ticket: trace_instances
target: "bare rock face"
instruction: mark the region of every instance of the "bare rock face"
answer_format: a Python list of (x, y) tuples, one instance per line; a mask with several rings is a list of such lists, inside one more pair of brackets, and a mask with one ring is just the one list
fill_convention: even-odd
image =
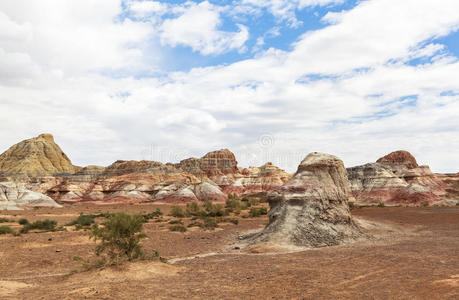
[(21, 183), (9, 182), (0, 182), (0, 209), (13, 210), (19, 210), (25, 207), (63, 207), (56, 203), (53, 199), (43, 194), (36, 192), (31, 191), (25, 188), (25, 184)]
[(459, 201), (459, 173), (452, 173), (448, 174), (435, 174), (439, 180), (440, 179), (446, 185), (445, 189), (447, 194), (447, 198)]
[(378, 163), (382, 165), (393, 167), (401, 167), (409, 169), (413, 168), (417, 168), (418, 166), (417, 162), (413, 155), (412, 155), (407, 151), (402, 150), (398, 150), (391, 153), (377, 160), (377, 164)]
[(13, 146), (0, 155), (0, 174), (4, 176), (14, 175), (35, 176), (51, 175), (59, 173), (73, 173), (79, 169), (78, 167), (72, 165), (71, 161), (54, 141), (52, 134), (42, 134), (37, 137), (23, 141)]
[(348, 207), (349, 187), (346, 170), (342, 161), (335, 156), (315, 152), (308, 155), (300, 164), (297, 171), (290, 180), (281, 187), (267, 194), (270, 206), (269, 217), (269, 223), (261, 233), (254, 237), (255, 242), (263, 242), (277, 244), (287, 244), (299, 246), (318, 247), (336, 245), (352, 241), (362, 236), (359, 228), (354, 224)]
[(387, 205), (396, 205), (415, 206), (428, 204), (429, 205), (452, 205), (453, 203), (445, 198), (447, 194), (445, 190), (446, 184), (441, 181), (435, 174), (433, 174), (428, 166), (419, 166), (413, 156), (408, 151), (395, 151), (377, 160), (377, 162), (347, 169), (349, 176), (349, 180), (352, 193), (358, 204), (372, 204), (383, 203)]
[(223, 187), (223, 191), (227, 194), (234, 194), (240, 196), (244, 196), (248, 195), (253, 196), (266, 196), (268, 192), (278, 188), (288, 181), (291, 175), (269, 162), (260, 167), (250, 167), (247, 169), (240, 170), (241, 176), (235, 176), (235, 181)]

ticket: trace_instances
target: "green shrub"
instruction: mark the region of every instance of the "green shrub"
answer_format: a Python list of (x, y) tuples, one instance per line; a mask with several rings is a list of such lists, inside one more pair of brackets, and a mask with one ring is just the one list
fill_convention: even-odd
[(182, 208), (179, 206), (172, 206), (171, 209), (171, 211), (170, 215), (172, 216), (181, 218), (185, 217), (185, 215)]
[(0, 218), (0, 223), (7, 223), (12, 222), (12, 221), (6, 218), (2, 218), (4, 217)]
[(92, 215), (81, 215), (76, 219), (65, 225), (67, 226), (71, 226), (76, 225), (77, 227), (77, 229), (85, 227), (87, 228), (88, 227), (95, 223), (94, 219), (96, 218)]
[(1, 226), (0, 227), (0, 235), (5, 234), (15, 234), (14, 230), (11, 229), (11, 227), (3, 225)]
[(30, 223), (27, 219), (23, 218), (22, 218), (18, 220), (18, 223), (21, 225), (29, 224)]
[(46, 231), (54, 231), (56, 230), (57, 222), (53, 220), (46, 219), (42, 221), (36, 221), (32, 223), (28, 223), (23, 225), (23, 227), (20, 231), (20, 233), (27, 233), (28, 231), (36, 229)]
[(213, 230), (218, 227), (218, 224), (215, 218), (205, 218), (203, 223), (202, 228), (208, 230)]
[(230, 218), (219, 218), (218, 220), (217, 218), (217, 223), (232, 223), (236, 225), (238, 225), (239, 221), (238, 219)]
[(194, 222), (193, 222), (187, 225), (187, 227), (200, 227), (202, 228), (204, 224), (200, 222), (196, 222), (198, 221)]
[(207, 212), (207, 216), (214, 217), (228, 216), (229, 212), (224, 210), (222, 205), (220, 204), (213, 204), (210, 202), (206, 201), (205, 204), (205, 208)]
[(227, 198), (226, 203), (225, 202), (226, 206), (224, 206), (232, 212), (233, 211), (241, 208), (241, 203), (240, 201), (236, 199), (233, 199)]
[(357, 208), (354, 203), (355, 202), (348, 202), (349, 209), (352, 210), (356, 209)]
[(429, 202), (427, 201), (425, 201), (420, 204), (424, 207), (428, 207), (429, 206)]
[(149, 222), (147, 221), (153, 218), (157, 218), (163, 215), (162, 211), (158, 208), (156, 210), (148, 214), (145, 214), (141, 215), (144, 219), (145, 222)]
[(92, 238), (96, 241), (100, 241), (95, 250), (97, 256), (106, 253), (109, 259), (113, 263), (124, 259), (131, 260), (144, 257), (140, 243), (140, 240), (146, 236), (142, 231), (143, 229), (144, 217), (137, 215), (132, 216), (124, 213), (117, 213), (117, 214), (110, 216), (107, 221), (103, 223), (103, 228), (97, 225), (93, 225), (90, 236)]
[(177, 225), (169, 227), (170, 232), (171, 231), (186, 232), (187, 230), (187, 228), (185, 226), (181, 225)]
[(199, 204), (196, 202), (186, 203), (186, 215), (189, 216), (197, 216), (199, 214), (200, 210)]
[(169, 224), (183, 224), (182, 220), (178, 219), (177, 220), (173, 220), (169, 221)]
[(262, 215), (266, 215), (267, 213), (267, 209), (263, 207), (258, 208), (254, 207), (251, 207), (249, 212), (249, 216), (252, 217), (258, 217)]
[(377, 206), (378, 207), (382, 207), (380, 208), (385, 207), (385, 204), (382, 202), (380, 202)]

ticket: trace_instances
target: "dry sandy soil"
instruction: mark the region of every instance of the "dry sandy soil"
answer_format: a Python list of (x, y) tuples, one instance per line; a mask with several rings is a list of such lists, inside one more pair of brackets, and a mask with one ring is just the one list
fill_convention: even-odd
[[(123, 264), (119, 266), (67, 275), (73, 270), (81, 268), (80, 263), (73, 261), (72, 257), (94, 258), (94, 242), (89, 240), (85, 231), (68, 231), (24, 234), (16, 237), (9, 235), (0, 236), (0, 299), (251, 299), (459, 299), (459, 207), (447, 208), (385, 208), (354, 209), (353, 214), (373, 235), (372, 239), (348, 245), (316, 249), (304, 249), (300, 251), (268, 252), (263, 248), (248, 250), (235, 249), (238, 242), (238, 236), (252, 230), (263, 228), (267, 221), (266, 217), (240, 219), (239, 225), (225, 224), (215, 231), (190, 230), (185, 233), (169, 232), (167, 223), (156, 223), (151, 221), (144, 226), (148, 238), (142, 241), (145, 252), (156, 250), (170, 261), (166, 264), (156, 261), (143, 261)], [(153, 211), (158, 205), (135, 205), (103, 207), (79, 205), (67, 206), (62, 209), (35, 209), (27, 211), (0, 213), (0, 217), (6, 217), (16, 220), (25, 216), (31, 221), (48, 218), (57, 220), (60, 226), (74, 219), (81, 213), (89, 213), (123, 211), (130, 213), (145, 213)]]

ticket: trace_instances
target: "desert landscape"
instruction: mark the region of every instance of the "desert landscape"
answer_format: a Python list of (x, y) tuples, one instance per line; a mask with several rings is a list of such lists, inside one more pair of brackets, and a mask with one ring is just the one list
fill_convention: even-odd
[(34, 0), (0, 0), (0, 300), (163, 299), (434, 300), (459, 300), (459, 0)]
[[(332, 155), (313, 152), (302, 161), (294, 174), (289, 174), (270, 163), (260, 167), (240, 168), (233, 154), (228, 150), (210, 152), (200, 159), (190, 158), (175, 164), (164, 164), (152, 161), (118, 161), (107, 167), (75, 167), (49, 133), (15, 144), (0, 156), (1, 188), (1, 260), (0, 297), (6, 299), (166, 299), (170, 298), (267, 299), (315, 299), (319, 298), (378, 299), (456, 299), (459, 295), (459, 261), (456, 254), (459, 246), (459, 209), (457, 195), (457, 174), (433, 174), (427, 166), (419, 166), (413, 156), (405, 151), (396, 151), (370, 164), (346, 169), (340, 159)], [(132, 216), (140, 216), (145, 237), (139, 243), (148, 258), (98, 264), (96, 249), (99, 241), (89, 238), (95, 224), (107, 226), (105, 222), (120, 212)]]

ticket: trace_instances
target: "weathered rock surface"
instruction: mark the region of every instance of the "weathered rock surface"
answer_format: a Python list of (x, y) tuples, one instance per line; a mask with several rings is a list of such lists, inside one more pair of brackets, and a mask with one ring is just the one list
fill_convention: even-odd
[(55, 142), (53, 136), (50, 134), (42, 134), (37, 137), (23, 141), (13, 146), (0, 155), (0, 173), (2, 176), (17, 175), (32, 176), (47, 175), (51, 175), (59, 173), (75, 173), (80, 167), (73, 166), (70, 160)]
[(449, 174), (435, 174), (439, 180), (440, 179), (443, 183), (447, 184), (446, 185), (445, 189), (447, 194), (447, 198), (448, 198), (459, 201), (459, 173), (451, 173)]
[(453, 202), (446, 200), (447, 193), (445, 189), (446, 185), (434, 174), (430, 170), (429, 166), (419, 166), (413, 156), (408, 151), (395, 151), (379, 159), (376, 163), (372, 163), (347, 169), (349, 176), (349, 180), (352, 194), (358, 204), (374, 204), (383, 203), (387, 205), (396, 205), (415, 206), (428, 204), (429, 205), (453, 205)]
[(237, 165), (235, 155), (227, 149), (209, 152), (201, 158), (191, 158), (183, 160), (179, 164), (163, 163), (152, 161), (129, 161), (119, 160), (107, 167), (95, 166), (79, 167), (73, 166), (68, 158), (54, 141), (51, 134), (43, 134), (38, 137), (23, 141), (12, 147), (0, 156), (0, 179), (26, 183), (27, 189), (46, 194), (57, 201), (71, 203), (83, 201), (101, 204), (158, 201), (165, 203), (197, 201), (226, 201), (228, 192), (240, 195), (254, 195), (261, 196), (285, 183), (290, 175), (269, 163), (259, 168), (240, 169)]
[(288, 181), (291, 175), (269, 162), (260, 167), (251, 167), (241, 170), (239, 176), (235, 176), (233, 182), (227, 185), (223, 186), (223, 191), (227, 194), (234, 194), (240, 196), (244, 196), (248, 195), (253, 196), (265, 196), (268, 192), (278, 188)]
[(19, 210), (25, 207), (62, 207), (49, 197), (43, 194), (36, 192), (31, 191), (25, 188), (25, 184), (21, 183), (9, 182), (0, 182), (0, 209), (13, 210)]
[(290, 180), (281, 187), (267, 194), (270, 206), (269, 217), (269, 223), (261, 233), (253, 237), (254, 241), (267, 243), (314, 247), (319, 247), (336, 245), (352, 241), (363, 235), (353, 221), (348, 207), (349, 187), (346, 170), (342, 161), (334, 156), (315, 152), (308, 155), (300, 164), (297, 171)]

